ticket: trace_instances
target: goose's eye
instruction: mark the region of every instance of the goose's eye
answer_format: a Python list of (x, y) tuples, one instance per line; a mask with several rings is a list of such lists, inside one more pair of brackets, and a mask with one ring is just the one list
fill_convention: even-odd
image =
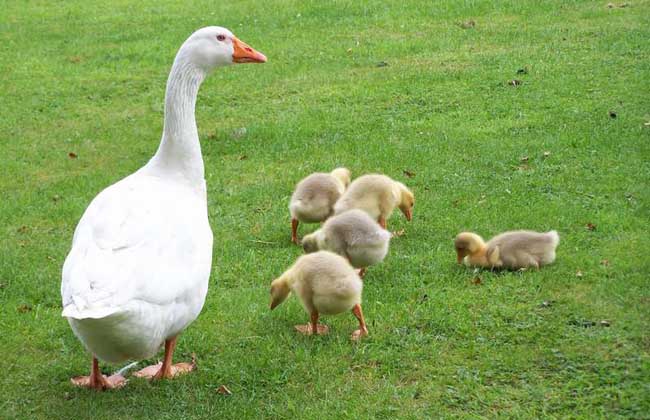
[(221, 41), (225, 41), (226, 40), (226, 36), (221, 34), (216, 36), (217, 40)]

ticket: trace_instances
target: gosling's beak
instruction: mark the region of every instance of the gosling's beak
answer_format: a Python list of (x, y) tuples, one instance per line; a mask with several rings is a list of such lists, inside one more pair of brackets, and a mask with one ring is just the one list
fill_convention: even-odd
[(267, 59), (265, 55), (255, 50), (245, 43), (237, 38), (233, 36), (233, 44), (234, 48), (233, 57), (233, 63), (263, 63), (267, 61)]
[(402, 211), (404, 215), (408, 222), (412, 220), (412, 209), (404, 209)]
[(272, 300), (270, 306), (270, 310), (272, 310), (279, 305), (280, 302), (276, 300)]

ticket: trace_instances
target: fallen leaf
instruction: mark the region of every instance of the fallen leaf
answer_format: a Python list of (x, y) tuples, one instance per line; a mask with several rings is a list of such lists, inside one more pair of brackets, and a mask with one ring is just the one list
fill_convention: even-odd
[(517, 87), (523, 84), (523, 81), (517, 79), (513, 79), (513, 80), (508, 81), (508, 85), (512, 86)]
[(60, 200), (61, 198), (61, 196), (57, 194), (56, 193), (53, 197), (52, 195), (52, 201), (56, 201), (55, 202)]
[(24, 304), (17, 307), (17, 311), (20, 313), (24, 313), (28, 312), (32, 310), (32, 307), (29, 305)]
[(585, 226), (587, 230), (592, 231), (596, 230), (596, 225), (594, 225), (594, 224), (590, 222)]
[(247, 155), (240, 155), (238, 158), (238, 160), (246, 160), (248, 158)]
[(381, 61), (376, 64), (376, 67), (385, 67), (389, 65), (388, 62), (384, 61)]
[(523, 162), (528, 162), (529, 158), (528, 156), (524, 156), (520, 158), (520, 161)]
[(403, 170), (403, 174), (410, 178), (411, 178), (415, 177), (415, 173), (411, 171), (407, 170)]
[(405, 235), (405, 231), (406, 230), (402, 229), (398, 231), (393, 231), (392, 233), (392, 237), (400, 237)]
[(22, 234), (28, 232), (29, 228), (27, 227), (29, 226), (23, 225), (17, 229), (17, 232)]
[(608, 259), (604, 259), (600, 261), (601, 265), (605, 266), (609, 266), (610, 264), (609, 260)]
[(240, 139), (244, 137), (246, 135), (247, 131), (248, 130), (244, 127), (241, 127), (234, 130), (233, 130), (232, 134), (232, 138), (236, 139)]
[(575, 319), (570, 321), (569, 320), (569, 324), (575, 326), (587, 328), (591, 327), (596, 325), (596, 322), (589, 320), (584, 319), (580, 320)]
[(460, 27), (464, 29), (467, 29), (474, 28), (476, 24), (474, 20), (469, 20), (459, 24)]
[(224, 385), (220, 385), (216, 390), (217, 393), (222, 395), (226, 395), (227, 396), (232, 395), (232, 392)]
[(77, 159), (77, 154), (73, 152), (69, 152), (68, 154), (69, 158), (75, 159), (76, 157)]
[(50, 256), (46, 256), (46, 259), (50, 261), (55, 261), (55, 260), (54, 258)]
[(472, 280), (472, 284), (477, 285), (481, 285), (482, 283), (482, 278), (479, 276), (475, 276)]
[(578, 270), (576, 273), (576, 277), (582, 278), (583, 276), (583, 275), (582, 271)]
[(645, 125), (643, 126), (650, 127), (650, 122), (647, 122), (643, 124)]
[(551, 154), (551, 152), (547, 151), (546, 150), (543, 154), (544, 159), (545, 158), (548, 158)]
[(614, 4), (610, 2), (610, 3), (607, 4), (607, 7), (610, 8), (614, 8), (615, 6)]
[(521, 68), (517, 70), (517, 74), (528, 74), (528, 68), (526, 67), (522, 67), (524, 68)]
[(353, 49), (352, 51), (352, 48), (349, 48), (345, 51), (348, 53), (352, 53)]
[(552, 300), (550, 301), (544, 301), (538, 306), (545, 308), (550, 307), (556, 302)]
[(81, 61), (81, 57), (77, 56), (70, 56), (72, 57), (68, 57), (68, 61), (72, 63), (79, 63)]
[(613, 119), (617, 118), (617, 113), (615, 111), (611, 110), (608, 113), (609, 117)]
[(524, 164), (520, 165), (516, 168), (520, 171), (525, 171), (531, 168), (528, 166), (530, 165)]
[(601, 326), (605, 327), (609, 327), (611, 325), (609, 321), (607, 320), (601, 320), (600, 323)]

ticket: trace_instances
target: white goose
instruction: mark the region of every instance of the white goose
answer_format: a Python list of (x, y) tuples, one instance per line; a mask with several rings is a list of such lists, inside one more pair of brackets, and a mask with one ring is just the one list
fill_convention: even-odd
[(211, 267), (213, 237), (208, 221), (204, 168), (195, 119), (195, 103), (200, 84), (213, 68), (234, 63), (265, 62), (266, 57), (236, 38), (229, 30), (218, 27), (206, 27), (195, 32), (184, 42), (176, 56), (167, 82), (164, 126), (161, 143), (154, 157), (140, 170), (105, 189), (88, 206), (75, 231), (71, 250), (63, 266), (61, 291), (63, 304), (63, 313), (75, 334), (93, 355), (91, 375), (71, 379), (75, 385), (99, 389), (120, 387), (126, 380), (118, 375), (103, 377), (98, 366), (98, 358), (111, 363), (152, 357), (165, 343), (165, 355), (162, 363), (142, 369), (137, 376), (168, 378), (193, 369), (193, 364), (185, 363), (172, 365), (172, 357), (177, 337), (199, 314), (205, 301)]

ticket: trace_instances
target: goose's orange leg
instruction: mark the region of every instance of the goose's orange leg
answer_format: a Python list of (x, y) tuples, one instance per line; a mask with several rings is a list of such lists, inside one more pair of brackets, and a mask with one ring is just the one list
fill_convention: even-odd
[(297, 230), (299, 223), (298, 219), (292, 218), (291, 222), (292, 224), (292, 235), (291, 239), (293, 243), (298, 244), (299, 244), (299, 242), (297, 236)]
[(307, 335), (324, 335), (328, 334), (329, 329), (326, 325), (318, 324), (319, 317), (319, 313), (315, 310), (310, 313), (310, 323), (305, 325), (296, 325), (295, 329), (302, 334)]
[(126, 384), (126, 380), (122, 375), (116, 374), (109, 377), (104, 376), (100, 371), (97, 358), (93, 356), (90, 376), (82, 376), (71, 378), (72, 385), (73, 384), (80, 387), (84, 387), (101, 391), (107, 389), (119, 388)]
[(353, 341), (357, 341), (362, 337), (368, 335), (368, 331), (365, 322), (360, 304), (356, 304), (353, 308), (352, 311), (355, 316), (359, 322), (359, 329), (353, 332), (351, 337)]
[(165, 352), (163, 362), (149, 366), (135, 373), (133, 376), (149, 378), (154, 380), (163, 379), (170, 379), (180, 374), (189, 372), (195, 369), (196, 365), (194, 358), (190, 364), (185, 362), (174, 364), (172, 363), (173, 355), (176, 345), (177, 337), (174, 337), (165, 341)]

